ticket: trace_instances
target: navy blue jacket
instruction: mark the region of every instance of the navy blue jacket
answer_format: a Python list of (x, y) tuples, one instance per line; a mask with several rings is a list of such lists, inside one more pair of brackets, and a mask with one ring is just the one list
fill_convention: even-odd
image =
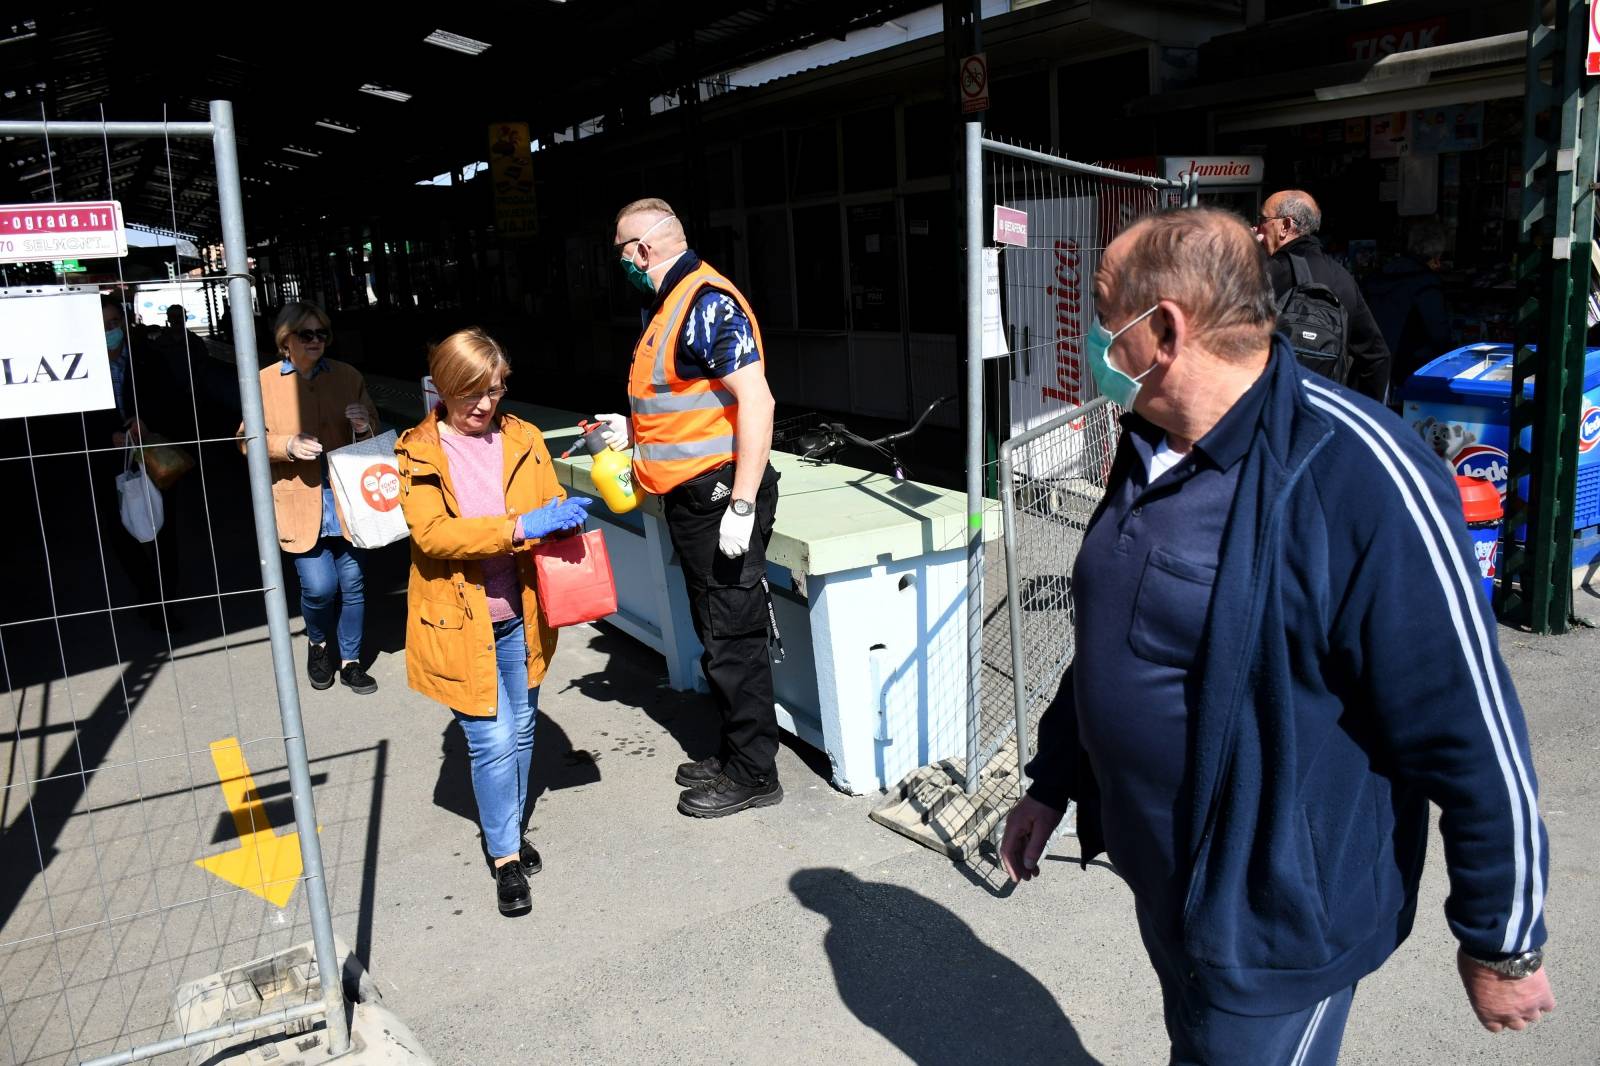
[[(1377, 403), (1301, 370), (1279, 336), (1268, 367), (1269, 393), (1233, 502), (1197, 663), (1200, 691), (1189, 733), (1193, 791), (1179, 824), (1179, 855), (1188, 859), (1188, 887), (1181, 924), (1183, 946), (1199, 986), (1214, 1005), (1251, 1016), (1303, 1009), (1375, 970), (1410, 933), (1426, 849), (1430, 800), (1439, 805), (1451, 891), (1444, 910), (1451, 929), (1469, 955), (1488, 957), (1542, 945), (1547, 852), (1523, 714), (1503, 664), (1452, 474), (1411, 429)], [(1056, 810), (1077, 798), (1084, 861), (1102, 851), (1097, 787), (1078, 742), (1071, 669), (1040, 725), (1039, 754), (1029, 765), (1030, 795)], [(1126, 477), (1133, 449), (1123, 444), (1110, 477)]]

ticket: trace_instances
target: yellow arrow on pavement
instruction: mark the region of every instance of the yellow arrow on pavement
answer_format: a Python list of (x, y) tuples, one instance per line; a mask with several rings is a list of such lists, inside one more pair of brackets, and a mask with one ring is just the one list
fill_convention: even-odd
[(222, 791), (238, 832), (238, 847), (221, 854), (196, 860), (196, 864), (229, 883), (252, 892), (281, 909), (287, 904), (302, 873), (302, 860), (297, 831), (280, 835), (271, 827), (237, 738), (230, 737), (211, 743), (210, 748)]

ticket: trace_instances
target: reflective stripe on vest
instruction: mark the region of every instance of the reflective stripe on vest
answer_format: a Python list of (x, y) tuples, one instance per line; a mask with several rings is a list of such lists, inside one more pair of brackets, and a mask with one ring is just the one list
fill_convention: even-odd
[(660, 414), (712, 409), (737, 405), (731, 393), (715, 389), (704, 392), (675, 394), (669, 392), (656, 396), (633, 399), (633, 409), (636, 414)]
[(734, 300), (749, 320), (757, 353), (761, 352), (760, 328), (746, 298), (724, 277), (703, 262), (672, 287), (636, 345), (630, 373), (629, 390), (635, 444), (634, 475), (641, 488), (660, 496), (693, 478), (732, 462), (736, 454), (737, 400), (717, 378), (679, 378), (676, 357), (696, 299), (710, 287)]
[(732, 435), (708, 440), (680, 443), (650, 443), (638, 445), (637, 455), (649, 460), (676, 460), (728, 455), (733, 453), (735, 439)]

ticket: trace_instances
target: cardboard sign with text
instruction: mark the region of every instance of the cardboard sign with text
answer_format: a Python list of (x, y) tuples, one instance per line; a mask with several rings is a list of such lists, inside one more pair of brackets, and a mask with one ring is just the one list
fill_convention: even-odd
[(91, 286), (60, 289), (0, 289), (0, 419), (100, 410), (115, 407), (99, 292)]

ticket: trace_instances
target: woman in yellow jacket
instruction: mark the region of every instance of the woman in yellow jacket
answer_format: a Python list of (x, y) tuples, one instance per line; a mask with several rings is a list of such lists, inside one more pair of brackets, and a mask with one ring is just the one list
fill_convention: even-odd
[(540, 430), (512, 415), (496, 413), (510, 368), (502, 347), (475, 327), (452, 334), (430, 352), (430, 374), (444, 402), (397, 442), (403, 509), (411, 535), (406, 657), (409, 686), (452, 709), (466, 736), (474, 791), (486, 850), (494, 863), (499, 910), (508, 916), (532, 909), (527, 877), (542, 868), (538, 852), (523, 836), (538, 692), (556, 644), (556, 632), (545, 625), (537, 600), (530, 546), (545, 535), (582, 527), (589, 499), (568, 500), (558, 484)]

